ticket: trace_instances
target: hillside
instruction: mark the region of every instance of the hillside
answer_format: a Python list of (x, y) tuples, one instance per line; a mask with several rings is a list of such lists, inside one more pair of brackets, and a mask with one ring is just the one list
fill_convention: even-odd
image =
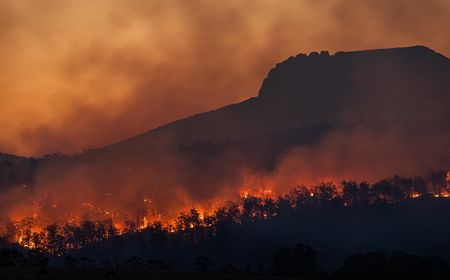
[[(323, 177), (339, 181), (344, 178), (374, 181), (393, 174), (405, 175), (416, 174), (431, 168), (447, 168), (450, 164), (450, 128), (447, 123), (450, 118), (450, 59), (423, 46), (402, 48), (349, 52), (341, 52), (331, 55), (326, 52), (297, 55), (277, 64), (263, 81), (258, 96), (244, 101), (170, 123), (121, 142), (73, 156), (48, 158), (40, 163), (34, 179), (35, 194), (51, 193), (69, 211), (85, 201), (95, 201), (101, 205), (131, 211), (143, 196), (152, 198), (154, 211), (169, 216), (194, 205), (209, 205), (232, 198), (244, 189), (266, 187), (282, 191), (305, 181), (312, 182)], [(84, 195), (74, 200), (73, 193)], [(30, 197), (31, 202), (37, 197)], [(67, 193), (68, 188), (74, 191)]]
[[(165, 125), (106, 148), (111, 150), (145, 146), (159, 138), (167, 138), (186, 145), (198, 141), (220, 142), (229, 139), (238, 139), (270, 132), (346, 120), (352, 122), (358, 119), (348, 119), (355, 116), (347, 116), (345, 111), (358, 109), (354, 107), (367, 105), (368, 97), (380, 98), (384, 102), (386, 97), (400, 103), (404, 98), (419, 94), (421, 98), (435, 99), (449, 103), (449, 89), (450, 62), (448, 58), (425, 47), (417, 46), (416, 47), (348, 52), (339, 52), (332, 56), (326, 52), (312, 53), (308, 56), (302, 54), (290, 58), (276, 65), (264, 80), (258, 96), (239, 103), (230, 105), (213, 111), (199, 114)], [(391, 107), (386, 110), (397, 110), (406, 108)], [(389, 106), (389, 104), (383, 103), (376, 105)], [(425, 112), (433, 108), (424, 108)], [(409, 113), (401, 110), (402, 114)], [(374, 112), (380, 108), (373, 108)]]

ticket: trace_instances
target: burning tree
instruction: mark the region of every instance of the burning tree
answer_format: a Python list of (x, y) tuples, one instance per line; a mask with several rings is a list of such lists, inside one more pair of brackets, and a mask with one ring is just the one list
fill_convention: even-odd
[(267, 221), (281, 217), (288, 217), (307, 208), (330, 207), (358, 207), (364, 205), (372, 205), (396, 203), (409, 199), (414, 199), (421, 196), (445, 198), (449, 196), (449, 172), (429, 172), (425, 177), (406, 178), (397, 176), (389, 177), (371, 185), (365, 182), (343, 181), (340, 185), (336, 185), (332, 182), (324, 182), (311, 187), (299, 186), (293, 189), (287, 194), (276, 197), (270, 190), (259, 194), (244, 193), (239, 200), (214, 209), (210, 213), (194, 208), (180, 214), (176, 220), (170, 220), (166, 222), (146, 216), (146, 212), (141, 209), (137, 215), (143, 222), (125, 221), (121, 227), (111, 218), (100, 220), (81, 219), (77, 217), (48, 224), (44, 224), (39, 221), (39, 217), (26, 217), (16, 222), (10, 222), (6, 224), (2, 235), (5, 241), (10, 244), (17, 244), (25, 248), (56, 255), (63, 255), (73, 250), (78, 250), (90, 244), (102, 241), (117, 236), (146, 232), (149, 239), (158, 246), (164, 246), (173, 235), (182, 237), (186, 242), (197, 242), (201, 239), (218, 238), (225, 236), (228, 228), (234, 225), (243, 226), (262, 221)]

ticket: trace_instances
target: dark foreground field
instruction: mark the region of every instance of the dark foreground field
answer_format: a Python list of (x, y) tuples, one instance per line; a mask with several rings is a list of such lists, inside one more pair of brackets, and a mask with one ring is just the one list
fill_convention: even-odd
[(156, 279), (169, 280), (184, 279), (207, 280), (211, 279), (238, 280), (268, 279), (272, 280), (279, 279), (291, 279), (289, 278), (282, 278), (278, 277), (254, 275), (207, 273), (189, 272), (156, 271), (142, 270), (137, 269), (129, 270), (119, 270), (115, 271), (104, 269), (84, 269), (70, 270), (63, 268), (52, 268), (42, 270), (37, 268), (0, 268), (0, 279), (53, 279), (57, 280), (64, 279), (143, 279)]

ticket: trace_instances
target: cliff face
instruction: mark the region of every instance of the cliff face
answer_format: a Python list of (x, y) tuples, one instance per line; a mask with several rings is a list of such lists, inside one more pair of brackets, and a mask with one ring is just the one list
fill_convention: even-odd
[(271, 69), (260, 90), (259, 96), (264, 97), (272, 96), (277, 98), (297, 96), (301, 95), (305, 96), (323, 93), (331, 91), (335, 92), (341, 90), (350, 90), (350, 86), (358, 82), (354, 79), (365, 77), (365, 81), (373, 80), (377, 81), (385, 75), (397, 76), (401, 75), (426, 74), (438, 74), (449, 69), (449, 59), (442, 55), (422, 46), (350, 52), (338, 52), (332, 56), (327, 51), (314, 52), (309, 55), (300, 54), (277, 64), (275, 68)]
[(211, 112), (203, 113), (174, 122), (112, 146), (145, 146), (159, 137), (173, 141), (178, 144), (187, 144), (203, 140), (220, 141), (242, 138), (274, 131), (281, 131), (298, 127), (307, 127), (325, 123), (329, 124), (343, 121), (353, 123), (363, 118), (387, 118), (395, 120), (398, 115), (429, 114), (442, 109), (439, 104), (449, 104), (450, 70), (449, 59), (425, 47), (415, 47), (349, 52), (339, 52), (332, 56), (326, 52), (312, 53), (308, 56), (302, 54), (288, 59), (272, 69), (264, 80), (258, 96), (237, 104), (230, 105)]
[[(281, 159), (294, 148), (302, 147), (303, 153), (295, 158), (308, 158), (314, 160), (294, 164), (307, 166), (309, 173), (323, 173), (343, 168), (342, 174), (338, 172), (337, 176), (377, 178), (384, 175), (448, 166), (450, 157), (447, 148), (450, 144), (450, 128), (447, 123), (450, 118), (450, 59), (425, 47), (415, 47), (349, 52), (339, 52), (333, 55), (324, 52), (292, 57), (274, 67), (263, 82), (258, 96), (239, 103), (177, 121), (96, 151), (96, 161), (105, 162), (148, 162), (161, 168), (170, 166), (172, 178), (189, 171), (189, 183), (198, 184), (195, 176), (210, 177), (207, 181), (212, 184), (217, 180), (227, 176), (231, 178), (241, 170), (248, 169), (255, 172), (276, 170)], [(348, 170), (357, 170), (356, 166), (365, 167), (357, 174)], [(87, 155), (85, 159), (89, 163), (92, 158)], [(199, 175), (204, 169), (208, 175)]]
[[(312, 54), (293, 57), (277, 65), (263, 82), (258, 96), (242, 102), (173, 122), (124, 141), (71, 157), (50, 157), (40, 163), (38, 168), (33, 170), (35, 177), (29, 180), (34, 183), (35, 189), (23, 203), (36, 200), (35, 194), (51, 194), (67, 204), (68, 212), (79, 206), (85, 200), (101, 201), (107, 207), (125, 208), (120, 211), (130, 211), (127, 205), (133, 205), (144, 195), (151, 197), (158, 209), (163, 209), (169, 216), (198, 203), (211, 203), (217, 200), (229, 199), (230, 195), (239, 193), (242, 187), (259, 187), (268, 179), (274, 188), (289, 188), (306, 180), (310, 182), (319, 178), (367, 180), (374, 181), (393, 174), (410, 175), (432, 168), (447, 168), (450, 164), (450, 127), (448, 123), (450, 116), (450, 59), (424, 47), (403, 48), (368, 51)], [(87, 198), (74, 198), (73, 193), (89, 194)], [(121, 194), (105, 200), (105, 193)], [(7, 201), (14, 204), (14, 200), (8, 198)], [(3, 210), (12, 207), (5, 204)]]

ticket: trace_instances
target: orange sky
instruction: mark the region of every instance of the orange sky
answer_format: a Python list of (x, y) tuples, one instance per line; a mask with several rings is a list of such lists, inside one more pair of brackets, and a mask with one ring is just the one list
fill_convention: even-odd
[(426, 45), (446, 55), (450, 56), (450, 0), (387, 0), (365, 1), (359, 0), (337, 1), (290, 0), (182, 1), (139, 1), (19, 0), (0, 0), (0, 151), (28, 155), (36, 155), (56, 151), (70, 152), (79, 151), (89, 146), (101, 146), (129, 137), (170, 121), (198, 112), (211, 109), (256, 95), (263, 78), (274, 64), (298, 53), (324, 49), (332, 51), (415, 45)]

